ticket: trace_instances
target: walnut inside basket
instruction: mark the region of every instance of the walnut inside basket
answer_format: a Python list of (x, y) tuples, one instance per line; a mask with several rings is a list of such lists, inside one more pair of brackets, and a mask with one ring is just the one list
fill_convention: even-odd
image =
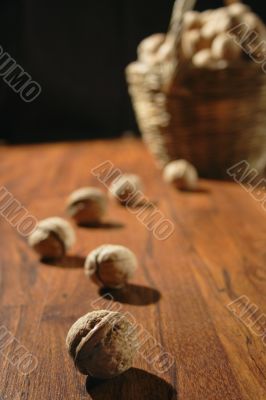
[(240, 61), (251, 61), (247, 54), (257, 55), (255, 53), (261, 51), (260, 45), (266, 38), (266, 28), (263, 22), (257, 15), (252, 12), (248, 6), (241, 3), (234, 3), (228, 6), (220, 8), (216, 10), (208, 10), (204, 12), (191, 11), (187, 11), (184, 16), (180, 42), (178, 46), (171, 52), (171, 32), (164, 36), (163, 34), (156, 34), (147, 38), (139, 45), (138, 50), (139, 61), (147, 64), (151, 66), (168, 61), (171, 54), (184, 62), (191, 63), (193, 67), (200, 68), (221, 69)]
[[(245, 160), (260, 173), (264, 171), (266, 164), (266, 50), (266, 28), (261, 19), (247, 6), (237, 1), (216, 10), (208, 10), (203, 12), (189, 11), (183, 12), (182, 25), (179, 16), (173, 17), (167, 34), (149, 38), (145, 39), (145, 46), (139, 45), (139, 59), (128, 66), (126, 72), (129, 88), (138, 123), (144, 140), (162, 167), (172, 160), (185, 159), (194, 165), (202, 176), (220, 178), (228, 178), (227, 169), (241, 160)], [(185, 4), (186, 0), (178, 0), (177, 4)]]

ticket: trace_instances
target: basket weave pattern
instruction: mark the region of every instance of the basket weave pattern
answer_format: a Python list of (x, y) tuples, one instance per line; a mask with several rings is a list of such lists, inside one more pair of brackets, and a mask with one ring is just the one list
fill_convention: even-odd
[(138, 123), (144, 139), (151, 151), (156, 157), (162, 166), (174, 159), (183, 158), (195, 165), (202, 177), (228, 178), (226, 170), (233, 165), (242, 160), (247, 160), (251, 167), (262, 173), (266, 166), (266, 76), (259, 65), (252, 62), (242, 61), (239, 65), (222, 70), (212, 70), (191, 68), (184, 74), (178, 75), (166, 91), (161, 83), (161, 73), (159, 69), (154, 68), (144, 71), (135, 67), (134, 63), (129, 66), (126, 72), (129, 88)]

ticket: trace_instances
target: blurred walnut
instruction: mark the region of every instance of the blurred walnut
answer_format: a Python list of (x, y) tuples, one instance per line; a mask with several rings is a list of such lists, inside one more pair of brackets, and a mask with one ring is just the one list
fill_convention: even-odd
[(242, 3), (238, 2), (237, 2), (228, 6), (227, 9), (230, 15), (234, 17), (239, 17), (246, 13), (247, 13), (250, 11), (250, 7)]
[(43, 258), (52, 259), (61, 258), (70, 247), (74, 244), (75, 240), (75, 233), (70, 224), (65, 220), (61, 218), (57, 217), (52, 217), (40, 221), (34, 231), (30, 236), (28, 240), (31, 247)]
[(216, 63), (212, 55), (212, 53), (210, 49), (203, 49), (195, 54), (192, 59), (192, 62), (195, 67), (202, 68), (207, 68), (211, 69), (216, 67)]
[(186, 59), (190, 60), (199, 49), (200, 47), (200, 39), (201, 41), (200, 31), (197, 29), (192, 29), (194, 30), (185, 31), (182, 36), (181, 39), (181, 45), (183, 54)]
[(242, 51), (241, 49), (229, 35), (225, 33), (220, 33), (214, 40), (212, 44), (212, 56), (218, 60), (222, 59), (230, 61), (236, 60), (240, 58), (241, 56)]
[(173, 161), (166, 165), (164, 169), (163, 176), (166, 182), (173, 184), (177, 189), (184, 190), (194, 190), (197, 188), (198, 180), (198, 175), (196, 170), (194, 166), (185, 160), (179, 160)]
[(138, 191), (141, 190), (142, 186), (141, 180), (138, 175), (130, 174), (123, 174), (113, 181), (109, 188), (110, 190), (110, 195), (113, 197), (123, 205), (129, 205), (131, 204), (131, 200)]
[(199, 12), (193, 10), (191, 11), (187, 11), (184, 16), (183, 24), (185, 29), (188, 30), (201, 28), (202, 24), (201, 15)]
[[(252, 56), (254, 61), (258, 60), (263, 61), (264, 47), (264, 42), (266, 39), (266, 29), (262, 20), (255, 14), (251, 10), (247, 5), (240, 3), (235, 3), (228, 6), (202, 12), (192, 11), (187, 11), (184, 15), (180, 40), (177, 32), (168, 32), (167, 35), (157, 34), (145, 39), (140, 45), (138, 49), (139, 60), (144, 63), (152, 70), (152, 67), (158, 67), (158, 71), (169, 71), (169, 77), (175, 69), (178, 61), (181, 65), (183, 60), (186, 64), (189, 60), (195, 68), (224, 69), (235, 63), (236, 60), (245, 60), (244, 52)], [(244, 24), (250, 32), (246, 38), (243, 38)], [(234, 42), (234, 35), (241, 45), (237, 46)]]
[(107, 200), (106, 196), (103, 191), (97, 188), (93, 187), (85, 187), (77, 190), (72, 193), (69, 197), (67, 201), (67, 211), (70, 216), (79, 224), (90, 224), (99, 223), (106, 211), (107, 205)]
[(125, 247), (120, 245), (112, 245), (102, 245), (91, 252), (87, 257), (85, 263), (85, 274), (91, 278), (97, 285), (112, 288), (119, 288), (124, 286), (133, 275), (137, 267), (137, 260), (132, 251)]
[(144, 39), (139, 45), (137, 49), (138, 58), (140, 62), (151, 65), (155, 64), (157, 61), (157, 52), (160, 47), (164, 41), (165, 39), (165, 34), (157, 33), (159, 34), (154, 34)]

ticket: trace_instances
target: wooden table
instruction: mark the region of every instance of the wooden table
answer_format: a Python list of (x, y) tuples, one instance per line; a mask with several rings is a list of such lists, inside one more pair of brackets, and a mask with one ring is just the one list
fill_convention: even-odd
[[(134, 172), (142, 176), (145, 186), (145, 194), (152, 200), (157, 201), (159, 210), (175, 224), (175, 231), (168, 240), (158, 240), (132, 213), (111, 201), (106, 223), (101, 229), (77, 228), (77, 243), (63, 265), (49, 265), (39, 262), (37, 255), (28, 247), (26, 239), (1, 216), (0, 315), (0, 398), (7, 400), (73, 400), (167, 399), (190, 400), (266, 400), (266, 364), (264, 339), (226, 307), (229, 303), (242, 296), (257, 307), (256, 313), (248, 315), (252, 323), (259, 319), (262, 333), (265, 329), (266, 259), (266, 237), (265, 210), (237, 184), (212, 181), (201, 181), (201, 190), (196, 193), (179, 193), (162, 181), (161, 175), (153, 160), (141, 143), (132, 139), (116, 141), (50, 144), (7, 147), (2, 145), (0, 149), (0, 183), (38, 219), (56, 215), (64, 217), (64, 203), (67, 196), (73, 189), (88, 185), (102, 186), (89, 171), (107, 159), (124, 172)], [(65, 339), (69, 328), (76, 319), (93, 309), (92, 304), (100, 295), (97, 287), (85, 277), (82, 267), (83, 259), (91, 249), (104, 243), (117, 243), (127, 246), (136, 253), (139, 261), (139, 268), (131, 284), (125, 291), (115, 295), (115, 303), (124, 312), (130, 312), (154, 339), (175, 358), (174, 366), (164, 373), (159, 373), (142, 356), (138, 355), (133, 369), (116, 379), (104, 382), (95, 382), (77, 373), (65, 348)], [(18, 342), (38, 360), (38, 366), (30, 373), (23, 375), (21, 369), (23, 365), (11, 362)], [(5, 328), (14, 340), (7, 346), (1, 334)]]

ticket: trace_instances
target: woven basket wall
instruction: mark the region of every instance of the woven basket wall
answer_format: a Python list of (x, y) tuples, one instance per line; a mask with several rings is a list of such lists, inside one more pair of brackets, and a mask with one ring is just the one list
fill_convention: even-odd
[(127, 69), (127, 77), (129, 88), (138, 123), (144, 139), (151, 151), (162, 165), (174, 159), (183, 158), (193, 163), (197, 168), (201, 176), (220, 178), (228, 177), (226, 171), (229, 167), (242, 160), (246, 160), (262, 174), (266, 164), (266, 76), (262, 71), (260, 67), (252, 62), (244, 62), (239, 66), (223, 70), (213, 71), (201, 69), (191, 69), (183, 80), (176, 79), (169, 90), (165, 93), (160, 86), (160, 72), (152, 69), (146, 72), (140, 71), (132, 64)]
[[(186, 64), (174, 57), (170, 63), (149, 67), (139, 63), (132, 63), (126, 68), (126, 73), (129, 89), (139, 126), (145, 141), (162, 166), (172, 160), (183, 158), (194, 164), (202, 177), (228, 178), (227, 169), (244, 159), (263, 176), (266, 170), (266, 76), (260, 65), (250, 60), (242, 60), (230, 67), (222, 70), (213, 70), (194, 67), (190, 64)], [(195, 6), (196, 0), (176, 0), (174, 6), (168, 33), (174, 39), (173, 50), (180, 47), (180, 43), (184, 14)], [(226, 6), (241, 0), (224, 0)]]

